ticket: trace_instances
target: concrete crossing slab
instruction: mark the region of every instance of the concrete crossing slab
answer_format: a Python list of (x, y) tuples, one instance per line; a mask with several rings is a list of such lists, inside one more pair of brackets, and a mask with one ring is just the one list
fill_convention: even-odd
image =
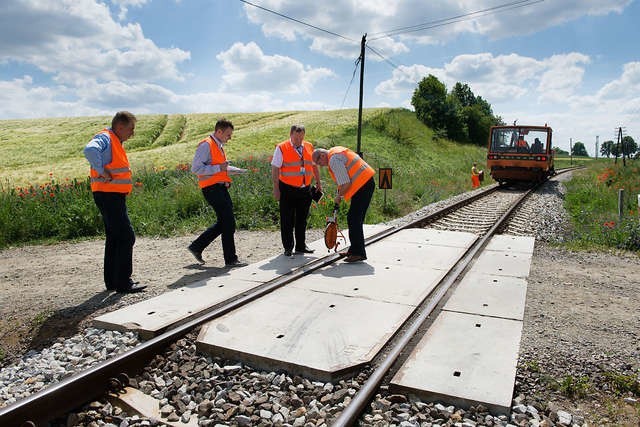
[(469, 247), (479, 236), (473, 233), (449, 231), (430, 228), (412, 229), (404, 230), (389, 237), (384, 240), (388, 242), (413, 243), (444, 246), (465, 247)]
[(526, 277), (529, 271), (535, 240), (531, 237), (505, 236), (494, 236), (484, 251), (457, 285), (449, 299), (430, 328), (390, 383), (393, 390), (415, 394), (426, 400), (443, 402), (464, 407), (481, 403), (497, 413), (509, 413), (514, 384), (526, 297)]
[(228, 277), (217, 277), (208, 280), (190, 284), (180, 288), (100, 316), (93, 320), (93, 325), (98, 328), (123, 331), (132, 330), (137, 331), (143, 339), (148, 339), (162, 332), (172, 325), (183, 323), (215, 306), (225, 300), (257, 286), (255, 282)]
[(523, 320), (526, 299), (527, 283), (524, 278), (483, 274), (470, 270), (457, 286), (455, 291), (445, 305), (443, 310), (483, 315), (508, 319)]
[(486, 248), (488, 250), (498, 251), (517, 252), (533, 254), (535, 242), (535, 238), (526, 236), (502, 235), (494, 235)]
[(474, 271), (487, 274), (516, 277), (527, 277), (529, 273), (531, 261), (531, 255), (523, 252), (513, 252), (493, 250), (486, 250), (478, 258), (473, 267)]
[[(286, 257), (283, 253), (247, 266), (233, 270), (233, 277), (240, 279), (249, 280), (263, 283), (272, 280), (280, 275), (286, 274), (314, 260), (325, 256), (334, 251), (327, 250), (323, 239), (319, 239), (309, 244), (309, 246), (316, 251), (311, 254), (295, 254), (291, 257)], [(392, 227), (381, 225), (364, 225), (364, 234), (366, 238), (388, 229)], [(341, 244), (339, 250), (350, 245), (349, 235), (348, 230), (342, 230), (346, 240), (346, 245)]]
[[(408, 241), (402, 242), (398, 240), (390, 242), (386, 241), (382, 244), (373, 244), (367, 248), (368, 264), (377, 265), (383, 264), (391, 266), (402, 266), (429, 269), (445, 269), (456, 263), (469, 247), (467, 246), (445, 246)], [(403, 231), (397, 234), (401, 233), (410, 235), (410, 232)]]
[(390, 385), (393, 392), (412, 393), (427, 401), (444, 402), (466, 408), (481, 403), (495, 413), (508, 414), (510, 409), (517, 362), (518, 351), (522, 329), (522, 322), (512, 320), (452, 312), (441, 312), (402, 367), (393, 378)]
[[(362, 263), (347, 264), (342, 262), (319, 269), (263, 298), (211, 322), (198, 338), (200, 348), (213, 354), (238, 358), (259, 368), (283, 370), (325, 380), (336, 379), (369, 362), (400, 325), (413, 311), (415, 307), (430, 293), (447, 271), (467, 250), (466, 246), (445, 246), (411, 242), (404, 235), (389, 248), (381, 250), (379, 254), (369, 250), (379, 246), (387, 248), (388, 241), (377, 242), (367, 248), (368, 260)], [(433, 267), (415, 262), (419, 266), (388, 262), (404, 245), (413, 249), (406, 253), (415, 253), (418, 246), (426, 248), (421, 252), (423, 258), (435, 257), (444, 264)], [(328, 304), (335, 305), (332, 301), (340, 301), (340, 310), (325, 311)], [(453, 233), (452, 237), (461, 244), (469, 244), (470, 238), (461, 239)], [(403, 230), (396, 234), (414, 235), (422, 230)], [(456, 255), (438, 258), (435, 254), (442, 251)], [(329, 322), (329, 326), (324, 326), (320, 321)], [(286, 336), (290, 341), (281, 340)]]
[[(230, 270), (223, 276), (218, 276), (194, 283), (98, 317), (93, 322), (94, 326), (105, 329), (125, 331), (132, 330), (139, 332), (142, 338), (147, 339), (159, 334), (173, 324), (180, 324), (210, 309), (223, 301), (296, 269), (327, 254), (327, 249), (322, 238), (308, 245), (317, 251), (312, 254), (297, 254), (292, 257), (277, 255), (245, 267)], [(364, 225), (365, 237), (372, 236), (391, 227), (382, 225)], [(348, 245), (348, 231), (344, 230)]]
[(321, 292), (289, 286), (280, 289), (244, 307), (213, 320), (203, 327), (199, 335), (197, 345), (199, 350), (240, 361), (268, 370), (285, 370), (290, 373), (326, 381), (332, 381), (342, 377), (352, 369), (369, 362), (413, 310), (411, 306)]
[(421, 269), (408, 266), (375, 264), (372, 260), (365, 263), (356, 263), (352, 264), (340, 263), (325, 267), (291, 284), (291, 287), (341, 295), (409, 305), (416, 305), (426, 297), (446, 274), (446, 270), (438, 269)]

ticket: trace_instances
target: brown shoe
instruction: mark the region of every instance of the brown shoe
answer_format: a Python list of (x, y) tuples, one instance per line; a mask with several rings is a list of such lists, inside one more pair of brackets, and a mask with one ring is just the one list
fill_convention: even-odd
[(343, 260), (348, 263), (352, 263), (362, 261), (367, 259), (366, 256), (353, 254), (350, 254)]

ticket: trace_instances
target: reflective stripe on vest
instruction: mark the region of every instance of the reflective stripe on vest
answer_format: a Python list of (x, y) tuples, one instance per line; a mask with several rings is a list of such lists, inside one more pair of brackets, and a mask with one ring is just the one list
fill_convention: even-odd
[(99, 175), (97, 171), (91, 168), (90, 173), (91, 192), (112, 192), (129, 194), (132, 189), (132, 176), (128, 159), (123, 146), (118, 137), (110, 129), (106, 129), (99, 134), (105, 134), (109, 137), (112, 159), (111, 163), (104, 166), (104, 169), (111, 174), (111, 180), (107, 180)]
[[(367, 164), (354, 152), (344, 147), (337, 146), (330, 149), (328, 155), (328, 159), (329, 161), (334, 154), (344, 154), (347, 158), (346, 167), (351, 183), (351, 185), (343, 197), (345, 200), (349, 200), (359, 189), (375, 175), (375, 171)], [(329, 171), (335, 182), (336, 180), (335, 176), (329, 167)]]
[(313, 174), (313, 164), (312, 160), (313, 145), (306, 141), (302, 142), (303, 151), (302, 158), (289, 140), (277, 144), (282, 154), (283, 162), (279, 171), (279, 180), (288, 185), (299, 187), (310, 185)]
[[(204, 188), (218, 183), (231, 182), (231, 179), (226, 171), (221, 171), (213, 174), (198, 174), (198, 183), (200, 188)], [(211, 165), (218, 165), (226, 162), (226, 156), (222, 150), (221, 151), (213, 137), (209, 136), (200, 142), (199, 144), (207, 143), (209, 146), (211, 157)]]

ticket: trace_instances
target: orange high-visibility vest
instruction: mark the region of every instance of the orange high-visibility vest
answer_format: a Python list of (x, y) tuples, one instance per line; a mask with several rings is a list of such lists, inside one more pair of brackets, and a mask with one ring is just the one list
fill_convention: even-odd
[(132, 176), (129, 162), (124, 148), (117, 135), (111, 129), (106, 129), (99, 133), (108, 135), (110, 139), (110, 143), (112, 159), (110, 163), (103, 168), (111, 174), (112, 179), (108, 181), (104, 178), (100, 176), (96, 170), (92, 168), (90, 170), (90, 183), (92, 192), (109, 192), (129, 194), (132, 190)]
[[(372, 168), (359, 157), (358, 154), (349, 149), (339, 146), (337, 146), (330, 149), (328, 153), (328, 159), (329, 161), (334, 154), (344, 154), (347, 158), (346, 168), (351, 182), (351, 185), (345, 195), (343, 196), (345, 200), (349, 200), (365, 183), (375, 175), (374, 169)], [(337, 182), (334, 174), (329, 167), (330, 176)]]
[(277, 144), (282, 154), (283, 162), (279, 171), (279, 180), (286, 184), (297, 187), (309, 186), (313, 175), (313, 167), (312, 156), (313, 148), (312, 144), (306, 141), (302, 141), (302, 158), (289, 140)]
[[(228, 182), (232, 182), (227, 172), (228, 171), (221, 171), (210, 175), (212, 174), (198, 174), (198, 183), (200, 188), (204, 188), (214, 184)], [(219, 148), (213, 137), (209, 136), (200, 142), (199, 145), (205, 143), (209, 145), (211, 156), (211, 164), (215, 165), (227, 162), (225, 153)]]

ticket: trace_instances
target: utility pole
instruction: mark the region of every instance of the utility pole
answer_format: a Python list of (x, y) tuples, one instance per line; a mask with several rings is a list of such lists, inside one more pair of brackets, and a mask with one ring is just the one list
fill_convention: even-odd
[(599, 137), (600, 136), (596, 136), (595, 149), (595, 158), (596, 160), (598, 159)]
[(361, 141), (362, 119), (363, 90), (364, 74), (365, 53), (366, 33), (362, 37), (361, 43), (360, 62), (360, 82), (359, 105), (358, 116), (357, 139), (357, 147), (356, 151), (359, 156), (363, 159), (363, 154), (361, 150)]
[(572, 142), (572, 138), (570, 138), (570, 164), (572, 167), (573, 161), (572, 163), (573, 157)]
[(625, 145), (623, 139), (623, 131), (622, 127), (619, 127), (619, 138), (620, 144), (622, 151), (623, 166), (626, 166), (626, 159), (625, 161), (626, 154)]

